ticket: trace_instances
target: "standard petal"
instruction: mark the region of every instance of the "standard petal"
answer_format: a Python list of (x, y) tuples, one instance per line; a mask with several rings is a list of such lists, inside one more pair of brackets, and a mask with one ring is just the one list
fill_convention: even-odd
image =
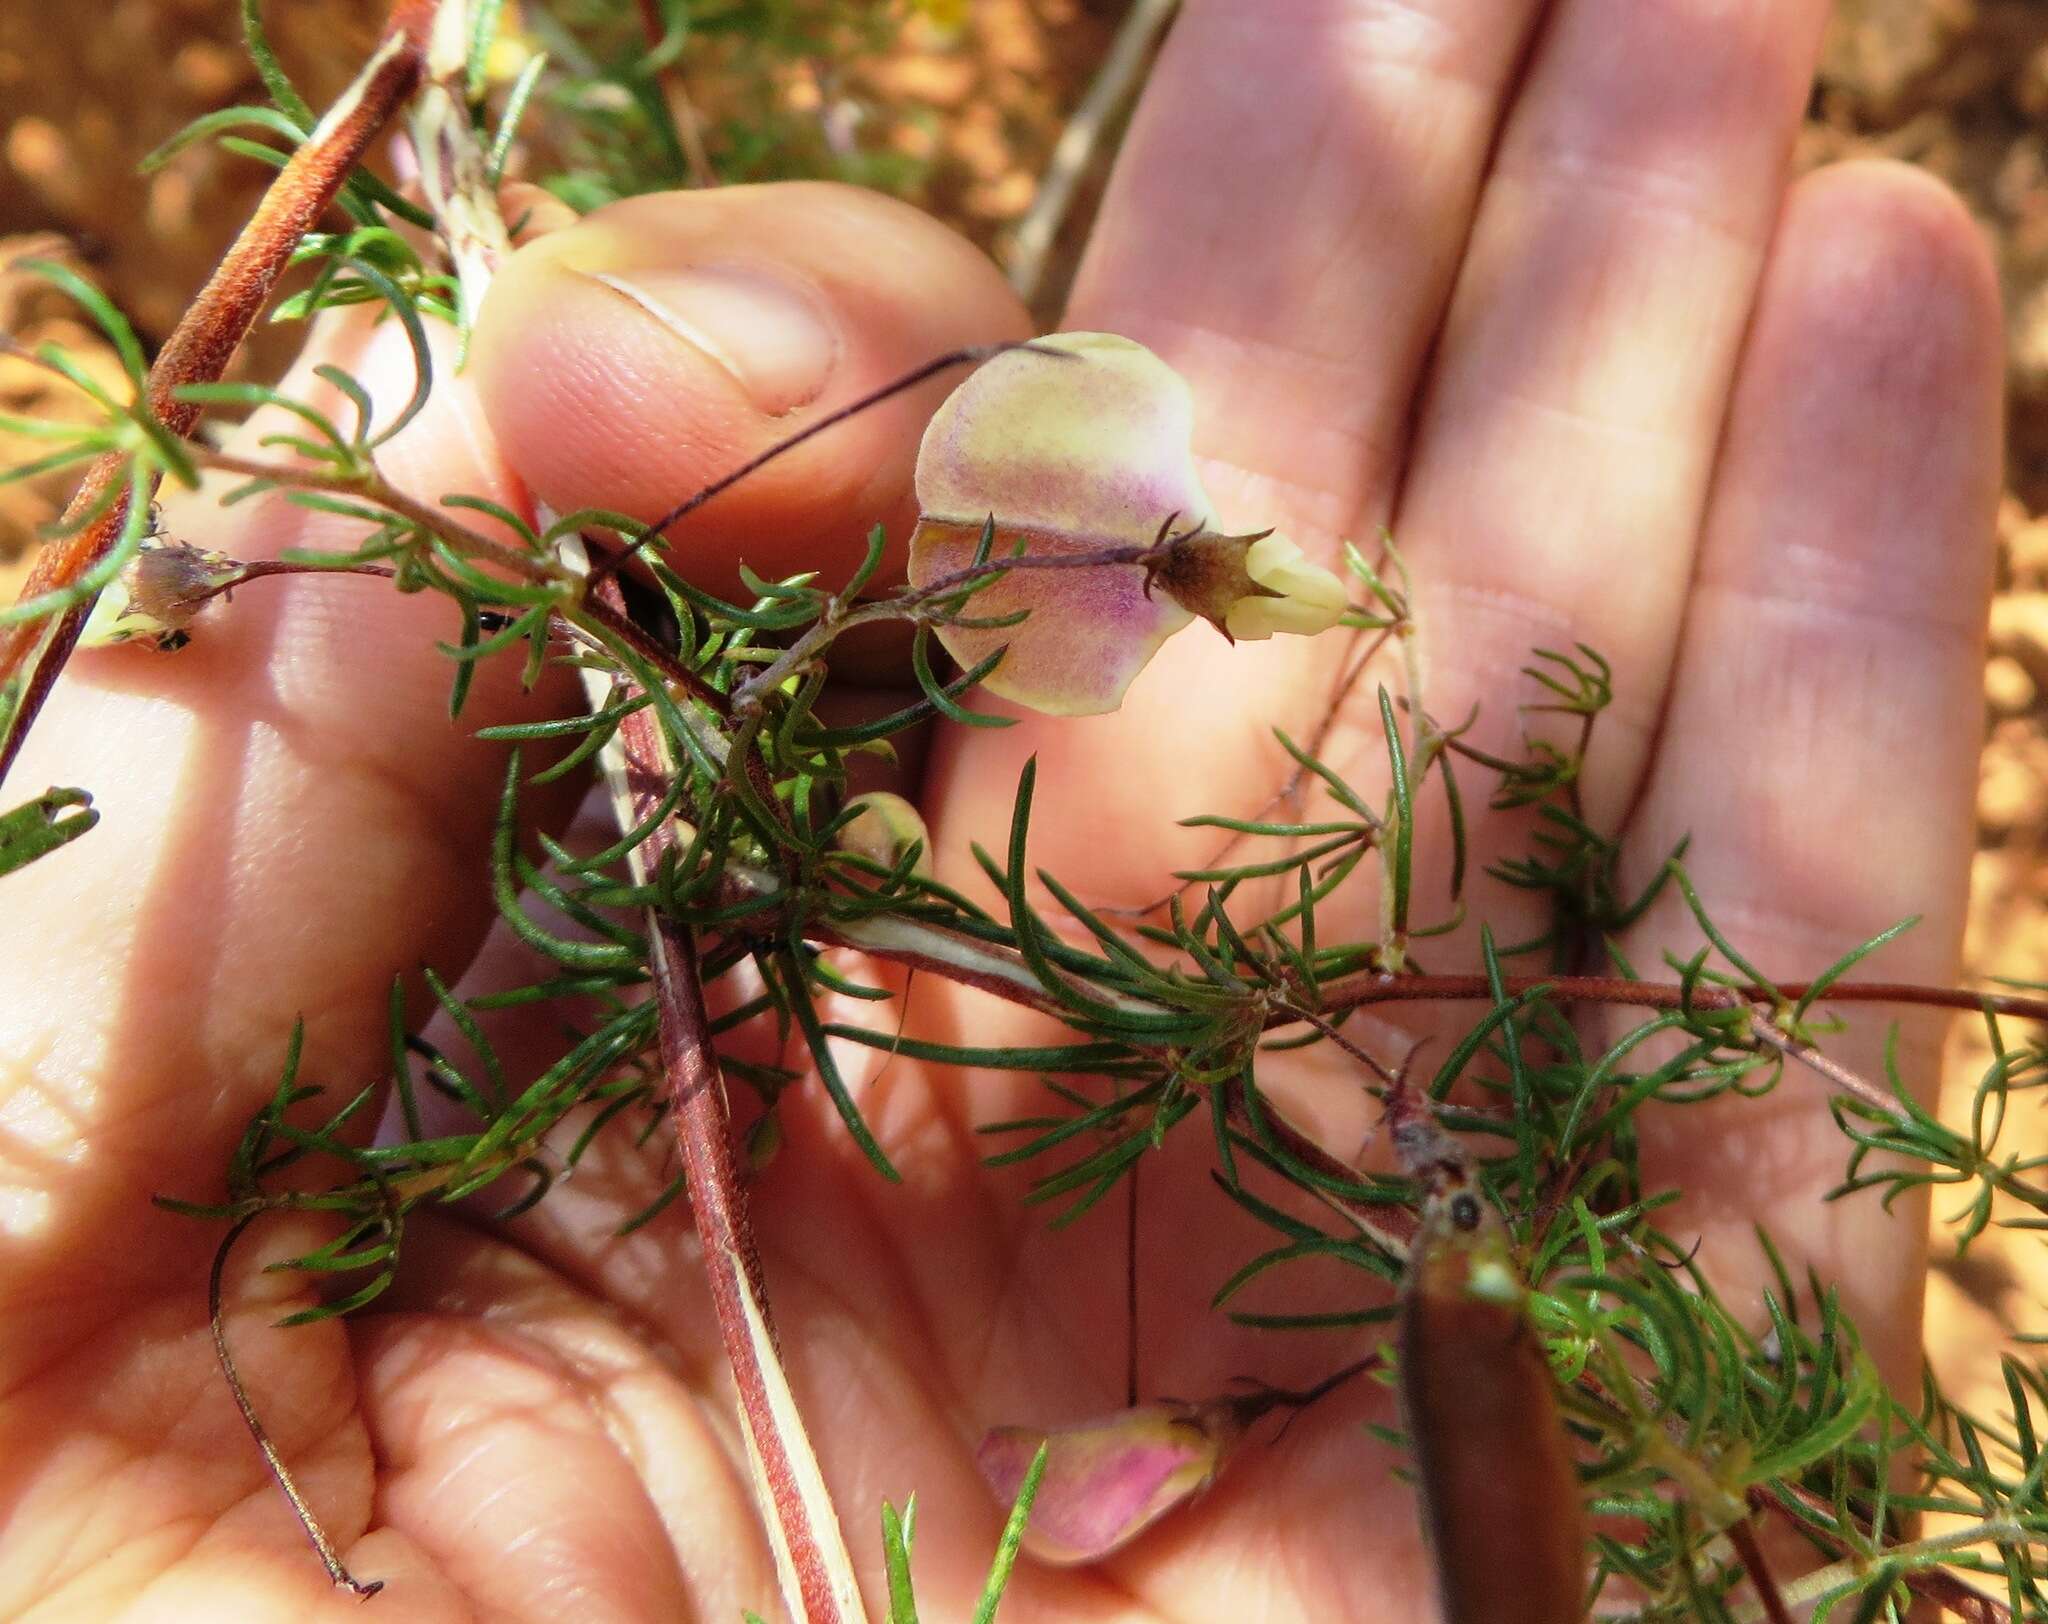
[[(1058, 334), (991, 359), (960, 386), (935, 415), (921, 444), (916, 481), (922, 519), (911, 545), (910, 579), (924, 587), (968, 567), (989, 516), (997, 525), (995, 554), (1079, 554), (1152, 544), (1169, 519), (1184, 527), (1207, 521), (1211, 510), (1189, 452), (1194, 403), (1185, 381), (1147, 348), (1114, 334)], [(967, 611), (975, 619), (1031, 611), (1026, 622), (1005, 628), (937, 627), (939, 638), (956, 660), (970, 666), (1005, 647), (1005, 661), (984, 684), (993, 694), (1050, 714), (1077, 715), (1111, 711), (1157, 647), (1191, 618), (1177, 602), (1146, 591), (1144, 571), (1131, 565), (1018, 572), (978, 592)]]
[(934, 415), (921, 444), (915, 486), (922, 514), (976, 529), (992, 511), (1007, 528), (1068, 538), (1088, 548), (1151, 543), (1165, 520), (1178, 514), (1177, 529), (1209, 521), (1213, 512), (1192, 460), (1193, 398), (1183, 378), (1147, 348), (1114, 334), (1056, 334), (991, 359), (966, 380)]

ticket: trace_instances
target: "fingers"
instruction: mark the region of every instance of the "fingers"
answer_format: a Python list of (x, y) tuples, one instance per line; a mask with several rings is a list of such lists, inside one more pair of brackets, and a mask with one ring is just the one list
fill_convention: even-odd
[[(706, 1370), (650, 1348), (645, 1331), (522, 1252), (455, 1225), (427, 1223), (411, 1239), (420, 1252), (392, 1310), (360, 1321), (353, 1341), (364, 1383), (363, 1413), (379, 1466), (378, 1521), (425, 1552), (482, 1616), (511, 1623), (561, 1618), (570, 1587), (576, 1616), (620, 1621), (731, 1617), (777, 1591), (772, 1557), (761, 1536), (725, 1400), (705, 1396)], [(680, 1243), (670, 1251), (678, 1274), (693, 1273), (693, 1261)]]
[(1481, 742), (1496, 748), (1515, 740), (1513, 673), (1535, 648), (1589, 643), (1614, 664), (1617, 702), (1604, 719), (1585, 791), (1591, 821), (1609, 829), (1631, 799), (1663, 696), (1728, 389), (1778, 211), (1791, 145), (1807, 95), (1826, 7), (1820, 0), (1567, 0), (1541, 38), (1494, 161), (1445, 327), (1393, 530), (1425, 581), (1419, 597), (1434, 711), (1450, 719), (1482, 706)]
[[(1536, 1), (1212, 0), (1186, 7), (1169, 40), (1121, 159), (1065, 322), (1069, 328), (1117, 330), (1150, 345), (1188, 377), (1197, 395), (1196, 450), (1224, 527), (1281, 526), (1328, 559), (1342, 537), (1379, 522), (1391, 497), (1416, 387), (1441, 312), (1515, 65), (1541, 5)], [(1002, 830), (1022, 759), (1038, 755), (1041, 804), (1088, 804), (1092, 818), (1042, 821), (1035, 858), (1104, 903), (1143, 905), (1158, 899), (1166, 872), (1213, 856), (1214, 839), (1170, 827), (1182, 815), (1255, 809), (1286, 781), (1290, 765), (1268, 731), (1275, 721), (1296, 728), (1328, 688), (1337, 648), (1312, 649), (1288, 639), (1234, 648), (1199, 626), (1164, 647), (1113, 715), (947, 738), (933, 759), (941, 872), (970, 888), (981, 883), (966, 844)]]
[[(1418, 395), (1417, 436), (1394, 530), (1418, 569), (1435, 713), (1454, 719), (1483, 699), (1493, 742), (1514, 729), (1518, 670), (1533, 644), (1625, 645), (1624, 703), (1642, 706), (1623, 781), (1640, 761), (1642, 719), (1654, 715), (1736, 347), (1753, 294), (1818, 33), (1818, 4), (1573, 2), (1554, 9), (1520, 79), (1524, 10), (1298, 4), (1277, 27), (1272, 8), (1215, 4), (1184, 19), (1110, 206), (1109, 241), (1082, 276), (1074, 322), (1123, 324), (1188, 370), (1196, 386), (1212, 493), (1232, 527), (1278, 523), (1327, 551), (1387, 516)], [(1326, 711), (1346, 654), (1342, 638), (1231, 649), (1197, 631), (1170, 643), (1111, 720), (948, 740), (937, 762), (948, 824), (986, 840), (1007, 814), (1000, 797), (1024, 754), (1039, 755), (1041, 799), (1111, 796), (1106, 829), (1045, 830), (1044, 860), (1093, 899), (1142, 905), (1160, 895), (1163, 869), (1211, 860), (1213, 839), (1157, 829), (1172, 815), (1256, 812), (1290, 779), (1270, 726), (1306, 736)], [(1329, 739), (1328, 758), (1369, 787), (1383, 771), (1369, 680)], [(1276, 105), (1256, 62), (1280, 53), (1306, 86)], [(1262, 86), (1258, 116), (1215, 103), (1236, 82)], [(1167, 184), (1176, 162), (1205, 182)]]
[[(0, 989), (0, 1034), (14, 1134), (0, 1149), (15, 1222), (60, 1260), (122, 1218), (156, 1234), (164, 1223), (143, 1205), (152, 1189), (212, 1190), (227, 1146), (274, 1081), (294, 1018), (308, 1020), (307, 1072), (343, 1097), (380, 1070), (382, 1008), (391, 975), (427, 960), (458, 969), (487, 913), (487, 838), (504, 758), (469, 734), (527, 709), (507, 662), (485, 668), (459, 727), (445, 715), (452, 670), (431, 644), (457, 629), (448, 605), (357, 579), (293, 580), (247, 586), (173, 659), (121, 648), (79, 662), (34, 738), (22, 779), (89, 786), (106, 816), (90, 838), (10, 881), (0, 963), (46, 967)], [(646, 198), (534, 246), (512, 261), (475, 337), (468, 373), (454, 376), (452, 339), (442, 333), (432, 405), (379, 455), (393, 481), (428, 500), (456, 490), (527, 507), (516, 467), (529, 458), (541, 493), (560, 505), (665, 506), (675, 494), (832, 403), (953, 345), (1020, 331), (1015, 304), (971, 251), (906, 211), (830, 187), (705, 199), (706, 217)], [(904, 499), (915, 440), (897, 410), (802, 459), (738, 503), (737, 514), (785, 549), (827, 533), (857, 549), (865, 526)], [(220, 511), (211, 495), (165, 503), (174, 535), (241, 556), (352, 542), (349, 523), (271, 499)], [(346, 413), (310, 369), (320, 359), (354, 370), (388, 412), (411, 391), (412, 362), (399, 329), (337, 321), (285, 390)], [(824, 334), (824, 370), (799, 379), (806, 335)], [(248, 456), (279, 456), (258, 444), (266, 419), (236, 441)], [(797, 567), (793, 554), (753, 553), (766, 573)], [(123, 1246), (121, 1268), (150, 1268), (148, 1250)], [(674, 313), (688, 303), (695, 323), (681, 338)]]
[(1066, 326), (1116, 330), (1152, 346), (1190, 378), (1202, 403), (1197, 446), (1219, 474), (1210, 494), (1266, 522), (1343, 536), (1370, 510), (1377, 517), (1393, 484), (1414, 386), (1446, 296), (1510, 80), (1541, 0), (1209, 0), (1184, 7), (1144, 97), (1079, 276)]
[[(1923, 922), (1871, 964), (1883, 978), (1948, 983), (1956, 976), (1981, 725), (1982, 641), (2000, 453), (1999, 322), (1995, 277), (1972, 224), (1952, 195), (1903, 167), (1859, 165), (1819, 172), (1795, 190), (1777, 241), (1734, 398), (1658, 760), (1627, 833), (1638, 884), (1689, 830), (1687, 865), (1719, 927), (1770, 976), (1810, 976), (1860, 940), (1917, 913)], [(1907, 1201), (1886, 1221), (1869, 1195), (1827, 1205), (1818, 1198), (1840, 1178), (1848, 1145), (1827, 1117), (1822, 1083), (1794, 1065), (1769, 1098), (1644, 1114), (1642, 1151), (1651, 1187), (1672, 1183), (1690, 1193), (1671, 1231), (1704, 1234), (1706, 1265), (1737, 1296), (1762, 1271), (1751, 1225), (1769, 1228), (1797, 1278), (1809, 1261), (1834, 1282), (1895, 1379), (1910, 1374), (1916, 1347), (1924, 1210)], [(1669, 897), (1626, 945), (1645, 970), (1668, 948), (1690, 956), (1699, 931)], [(1844, 1008), (1853, 1032), (1826, 1047), (1881, 1084), (1886, 1009)], [(1938, 1075), (1939, 1023), (1908, 1020), (1898, 1062), (1907, 1080), (1930, 1091)]]
[[(558, 511), (604, 505), (652, 521), (716, 478), (837, 408), (954, 348), (1025, 336), (1026, 316), (992, 266), (966, 243), (909, 207), (843, 186), (798, 185), (636, 198), (610, 207), (520, 252), (504, 268), (480, 317), (476, 370), (491, 426), (537, 496)], [(740, 561), (771, 578), (810, 568), (841, 578), (860, 560), (867, 530), (878, 521), (890, 524), (898, 569), (911, 518), (910, 479), (922, 424), (959, 376), (942, 376), (842, 424), (754, 474), (676, 528), (671, 562), (711, 590), (735, 588)]]

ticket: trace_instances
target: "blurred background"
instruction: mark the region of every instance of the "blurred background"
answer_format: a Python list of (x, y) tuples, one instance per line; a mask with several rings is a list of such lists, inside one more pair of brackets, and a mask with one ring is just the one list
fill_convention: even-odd
[[(513, 0), (490, 76), (508, 87), (543, 52), (531, 124), (549, 133), (522, 161), (580, 208), (653, 185), (827, 175), (881, 187), (931, 209), (1005, 262), (1048, 324), (1056, 315), (1128, 105), (1173, 5), (1151, 0)], [(1992, 616), (1968, 956), (1974, 974), (2048, 981), (2048, 138), (2048, 0), (1840, 0), (1797, 157), (1803, 167), (1878, 153), (1924, 166), (1963, 195), (1997, 254), (2007, 294), (2010, 397), (2008, 484), (1998, 526), (1999, 590)], [(241, 0), (103, 0), (87, 7), (0, 0), (0, 328), (31, 344), (58, 339), (114, 383), (120, 374), (72, 307), (40, 281), (4, 268), (26, 252), (64, 260), (108, 290), (149, 342), (162, 338), (259, 195), (268, 171), (253, 159), (201, 142), (145, 175), (142, 159), (200, 114), (266, 98), (241, 43)], [(2034, 1235), (2005, 1230), (1957, 1265), (1937, 1232), (1928, 1346), (1937, 1368), (1962, 1399), (1995, 1409), (2003, 1398), (1987, 1349), (2048, 1330), (2048, 1252)], [(263, 13), (280, 62), (316, 109), (342, 89), (376, 36), (384, 0), (270, 0)], [(0, 487), (0, 591), (10, 595), (34, 535), (68, 494), (61, 481)], [(0, 357), (0, 412), (60, 414), (76, 409), (42, 373)], [(1964, 1030), (1955, 1042), (1943, 1114), (1965, 1113), (1988, 1052), (1980, 1034)], [(298, 341), (290, 327), (260, 331), (241, 367), (271, 377)], [(2048, 1140), (2023, 1098), (2015, 1137)], [(671, 57), (657, 75), (646, 72), (650, 28)], [(0, 467), (32, 454), (0, 435)]]

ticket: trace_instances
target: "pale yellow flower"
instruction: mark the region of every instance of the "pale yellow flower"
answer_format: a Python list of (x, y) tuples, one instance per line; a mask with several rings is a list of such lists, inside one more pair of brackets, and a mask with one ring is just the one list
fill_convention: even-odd
[(1295, 543), (1275, 531), (1251, 543), (1243, 563), (1252, 582), (1277, 596), (1250, 595), (1237, 599), (1226, 612), (1224, 626), (1231, 637), (1240, 640), (1263, 640), (1278, 632), (1311, 636), (1334, 627), (1349, 602), (1343, 583), (1329, 571), (1309, 560)]

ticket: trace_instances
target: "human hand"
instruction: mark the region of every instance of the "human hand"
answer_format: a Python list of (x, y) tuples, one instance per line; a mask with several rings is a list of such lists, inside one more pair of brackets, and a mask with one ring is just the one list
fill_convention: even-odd
[[(1513, 736), (1513, 672), (1532, 645), (1586, 640), (1614, 661), (1618, 703), (1596, 742), (1585, 792), (1594, 823), (1624, 829), (1642, 876), (1687, 828), (1701, 890), (1766, 971), (1806, 969), (1910, 911), (1926, 921), (1892, 953), (1891, 974), (1942, 982), (1955, 974), (1997, 452), (1997, 328), (1990, 272), (1958, 206), (1910, 173), (1866, 166), (1783, 184), (1821, 19), (1813, 0), (1662, 6), (1591, 0), (1536, 3), (1212, 2), (1188, 7), (1148, 94), (1065, 326), (1119, 330), (1154, 346), (1195, 384), (1209, 487), (1229, 524), (1280, 524), (1313, 552), (1390, 522), (1416, 572), (1433, 711)], [(446, 726), (441, 606), (344, 580), (252, 587), (175, 661), (107, 654), (76, 665), (32, 740), (18, 781), (88, 784), (107, 814), (90, 839), (7, 881), (0, 998), (0, 1246), (1, 1612), (46, 1618), (348, 1616), (264, 1476), (213, 1365), (203, 1310), (208, 1231), (150, 1209), (148, 1194), (208, 1192), (303, 1013), (309, 1076), (342, 1097), (381, 1073), (389, 975), (465, 963), (484, 924), (483, 855), (501, 757)], [(230, 1336), (257, 1403), (329, 1527), (392, 1617), (728, 1618), (774, 1594), (687, 1223), (675, 1212), (621, 1242), (610, 1233), (667, 1175), (621, 1148), (507, 1232), (422, 1225), (393, 1297), (347, 1325), (268, 1331), (303, 1290), (253, 1265), (294, 1248), (275, 1220), (229, 1276)], [(803, 189), (634, 202), (514, 260), (486, 309), (471, 366), (384, 459), (407, 488), (654, 512), (795, 426), (940, 350), (1021, 330), (993, 275), (935, 230), (877, 202)], [(1055, 1236), (980, 1159), (973, 1124), (1015, 1114), (1028, 1083), (897, 1063), (857, 1086), (906, 1186), (876, 1182), (820, 1101), (787, 1111), (791, 1142), (755, 1188), (756, 1224), (798, 1395), (869, 1580), (875, 1502), (919, 1491), (918, 1573), (930, 1617), (961, 1614), (999, 1524), (970, 1460), (983, 1426), (1097, 1414), (1122, 1402), (1123, 1256), (1110, 1214)], [(922, 791), (944, 875), (1003, 829), (1023, 756), (1040, 760), (1035, 858), (1092, 901), (1144, 903), (1209, 846), (1173, 818), (1257, 809), (1287, 775), (1267, 727), (1305, 728), (1328, 705), (1339, 640), (1226, 648), (1197, 628), (1167, 646), (1115, 716), (937, 737)], [(1005, 1617), (1420, 1617), (1431, 1610), (1410, 1493), (1356, 1422), (1386, 1402), (1361, 1384), (1236, 1465), (1206, 1498), (1096, 1570), (1019, 1572)], [(1644, 1151), (1690, 1198), (1708, 1263), (1739, 1297), (1759, 1220), (1843, 1291), (1894, 1380), (1911, 1366), (1918, 1328), (1918, 1229), (1815, 1197), (1839, 1175), (1839, 1142), (1813, 1097), (1795, 1088), (1691, 1115)], [(1205, 1304), (1252, 1238), (1205, 1181), (1206, 1145), (1189, 1135), (1146, 1163), (1140, 1246), (1147, 1388), (1197, 1396), (1244, 1372), (1298, 1386), (1350, 1352), (1230, 1329)], [(765, 574), (843, 554), (873, 517), (902, 516), (917, 425), (937, 390), (836, 429), (693, 520), (678, 549), (714, 571), (739, 552)], [(337, 536), (300, 511), (166, 504), (174, 532), (242, 557)], [(1356, 1087), (1325, 1059), (1275, 1085), (1333, 1146), (1363, 1130)], [(1019, 1019), (921, 980), (910, 1017), (925, 1035), (1004, 1042)], [(409, 384), (402, 344), (339, 322), (326, 350), (395, 396)], [(574, 701), (483, 676), (465, 726)], [(1377, 720), (1354, 705), (1326, 752), (1369, 782)], [(1627, 944), (1639, 964), (1692, 932), (1659, 914)], [(1524, 834), (1497, 819), (1474, 828), (1475, 869)], [(1480, 892), (1474, 909), (1511, 935), (1519, 898)], [(1921, 1032), (1900, 1064), (1931, 1080), (1934, 1039)], [(494, 943), (469, 982), (518, 971)]]

